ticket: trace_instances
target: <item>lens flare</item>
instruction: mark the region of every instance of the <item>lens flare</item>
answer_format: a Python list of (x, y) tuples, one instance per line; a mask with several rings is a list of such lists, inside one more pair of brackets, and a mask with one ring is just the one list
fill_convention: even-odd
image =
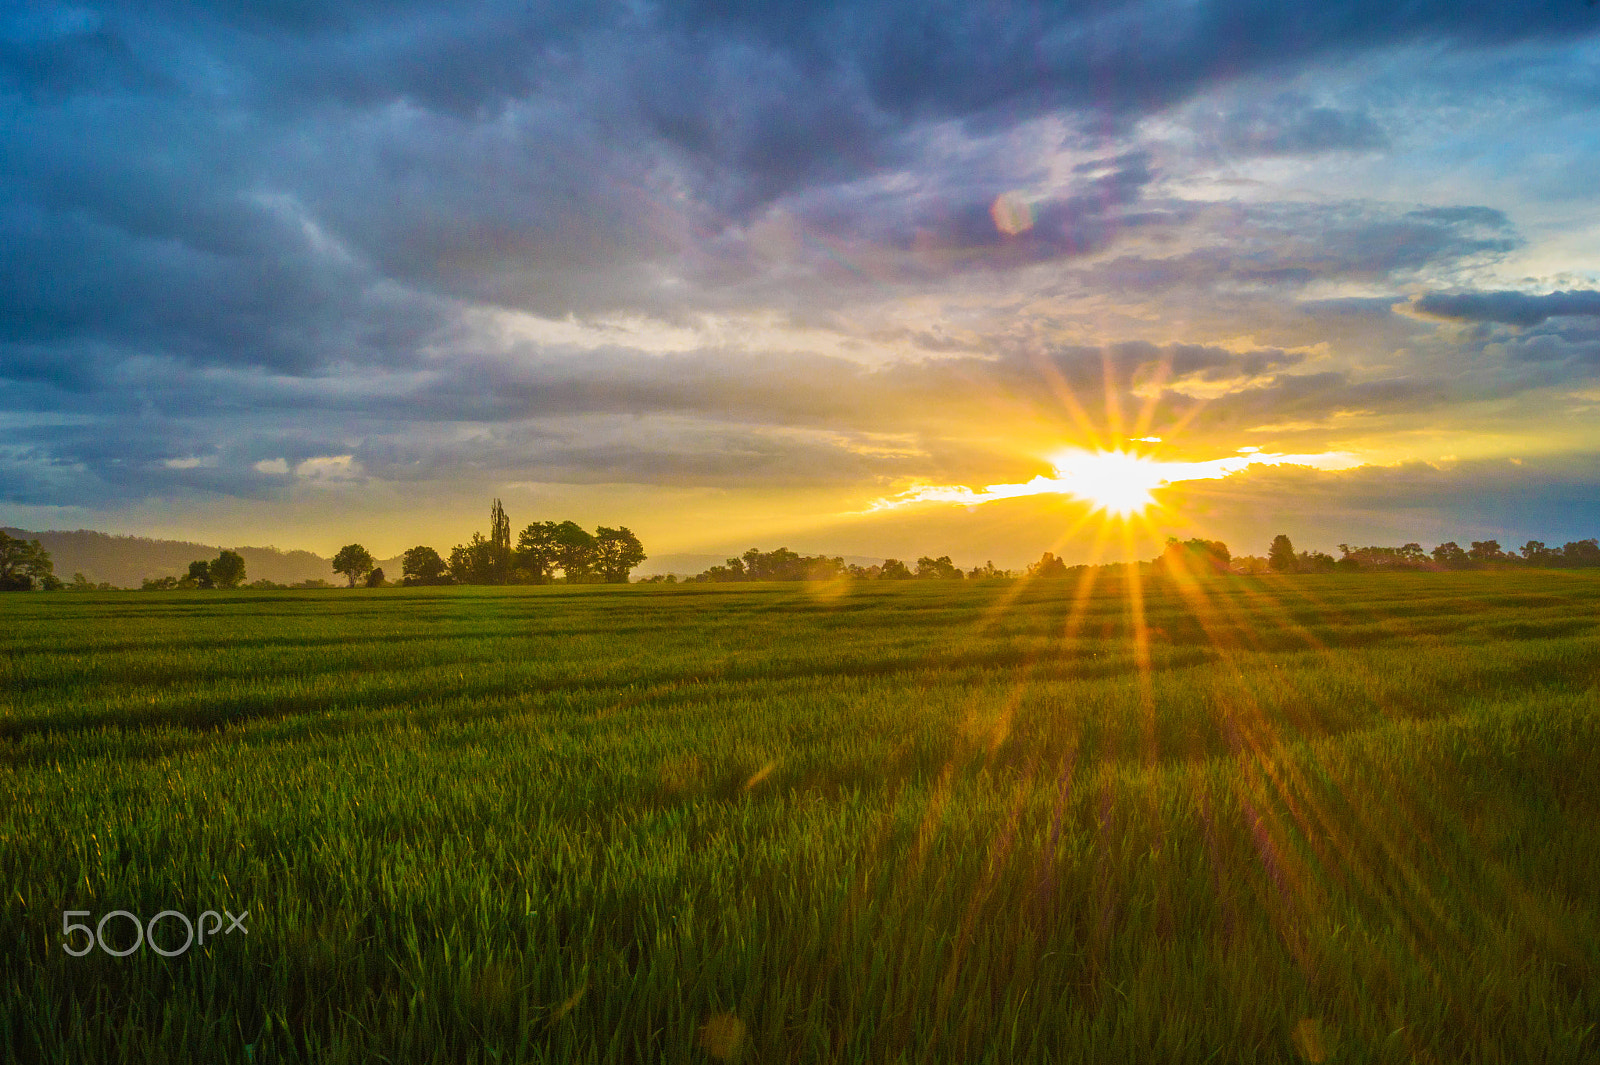
[(992, 219), (998, 231), (1007, 236), (1016, 236), (1032, 228), (1034, 221), (1031, 205), (1016, 191), (1009, 191), (1001, 194), (993, 201), (990, 211)]

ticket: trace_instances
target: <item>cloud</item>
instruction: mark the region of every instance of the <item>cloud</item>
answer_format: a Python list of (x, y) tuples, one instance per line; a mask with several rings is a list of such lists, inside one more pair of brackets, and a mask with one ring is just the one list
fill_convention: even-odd
[(1535, 326), (1550, 318), (1571, 316), (1600, 317), (1600, 290), (1569, 290), (1540, 295), (1511, 291), (1486, 291), (1449, 294), (1431, 293), (1416, 299), (1410, 307), (1425, 316), (1448, 320), (1497, 323), (1523, 327)]
[[(1442, 54), (1460, 71), (1566, 67), (1600, 24), (1591, 8), (1533, 3), (1192, 4), (1109, 0), (1031, 11), (941, 2), (583, 5), (148, 1), (81, 8), (36, 3), (0, 19), (0, 413), (60, 416), (52, 424), (0, 420), (0, 502), (117, 503), (140, 499), (277, 498), (313, 485), (383, 485), (466, 478), (748, 488), (762, 483), (871, 485), (915, 475), (993, 484), (1038, 473), (994, 432), (1112, 433), (1106, 395), (1156, 435), (1182, 420), (1209, 433), (1365, 411), (1425, 418), (1466, 396), (1589, 379), (1596, 339), (1546, 297), (1488, 291), (1535, 237), (1536, 217), (1469, 183), (1400, 196), (1393, 186), (1341, 195), (1272, 176), (1338, 151), (1350, 166), (1412, 152), (1429, 125), (1400, 106)], [(1523, 326), (1523, 335), (1451, 336), (1388, 310), (1409, 291), (1458, 289), (1414, 304), (1418, 315)], [(900, 452), (861, 446), (874, 432), (910, 441)], [(1162, 123), (1189, 128), (1199, 145), (1161, 136)], [(1364, 72), (1386, 64), (1403, 70), (1381, 86)]]
[(294, 476), (304, 481), (321, 484), (333, 484), (349, 482), (358, 479), (363, 473), (362, 465), (356, 461), (352, 454), (333, 456), (318, 456), (305, 459), (294, 467)]
[(1533, 539), (1556, 543), (1600, 535), (1600, 482), (1595, 454), (1532, 456), (1514, 462), (1502, 459), (1430, 464), (1417, 461), (1389, 466), (1370, 465), (1344, 471), (1318, 471), (1300, 467), (1257, 467), (1223, 480), (1188, 484), (1176, 504), (1196, 521), (1230, 534), (1234, 552), (1264, 554), (1267, 541), (1278, 531), (1288, 533), (1299, 548), (1313, 546), (1329, 551), (1337, 542), (1400, 544), (1412, 540), (1431, 546), (1450, 539), (1465, 545), (1472, 540), (1496, 538), (1508, 549)]
[(35, 103), (47, 104), (77, 93), (141, 92), (168, 88), (168, 80), (139, 60), (123, 35), (105, 26), (99, 14), (83, 9), (46, 10), (29, 13), (5, 28), (11, 31), (0, 36), (0, 91), (12, 91)]
[(1312, 156), (1335, 151), (1372, 151), (1390, 147), (1389, 137), (1368, 112), (1315, 104), (1302, 94), (1285, 94), (1263, 101), (1252, 101), (1227, 113), (1211, 116), (1201, 123), (1201, 134), (1213, 142), (1217, 151), (1227, 155), (1248, 156)]

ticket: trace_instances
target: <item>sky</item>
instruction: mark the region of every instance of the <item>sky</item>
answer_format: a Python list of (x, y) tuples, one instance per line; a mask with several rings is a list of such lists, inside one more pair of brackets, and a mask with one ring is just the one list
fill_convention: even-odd
[[(938, 2), (592, 3), (253, 0), (62, 4), (0, 3), (0, 523), (332, 551), (355, 540), (383, 557), (423, 542), (444, 550), (486, 526), (490, 499), (501, 497), (515, 527), (546, 518), (633, 528), (651, 552), (738, 552), (748, 547), (1020, 565), (1049, 548), (1071, 561), (1144, 555), (1170, 535), (1222, 538), (1236, 554), (1261, 554), (1279, 531), (1306, 547), (1497, 538), (1504, 545), (1600, 536), (1600, 8), (1592, 0), (1356, 2), (1089, 0), (1068, 4)], [(1068, 491), (1073, 464), (1104, 450), (1174, 465), (1146, 511), (1125, 520)]]

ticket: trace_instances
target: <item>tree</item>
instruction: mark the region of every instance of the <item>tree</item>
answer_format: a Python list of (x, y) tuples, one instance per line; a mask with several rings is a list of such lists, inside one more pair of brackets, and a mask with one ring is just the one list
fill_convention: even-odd
[(556, 561), (562, 570), (566, 583), (585, 583), (593, 578), (596, 564), (596, 542), (594, 537), (572, 521), (564, 521), (555, 527), (552, 534), (556, 547)]
[(59, 580), (53, 575), (53, 563), (48, 552), (42, 546), (38, 540), (22, 540), (0, 531), (0, 591), (31, 591), (36, 583), (50, 591), (50, 584), (55, 583), (59, 588)]
[(190, 582), (189, 586), (204, 589), (211, 589), (215, 587), (215, 581), (210, 569), (210, 564), (204, 560), (197, 560), (190, 563), (185, 581)]
[(1028, 567), (1028, 575), (1035, 578), (1058, 579), (1067, 577), (1067, 568), (1064, 561), (1050, 552), (1046, 551), (1042, 555), (1040, 561)]
[(224, 550), (209, 565), (210, 578), (217, 588), (232, 589), (239, 587), (245, 577), (246, 567), (244, 559), (236, 551)]
[(1549, 549), (1543, 541), (1528, 540), (1520, 551), (1523, 561), (1531, 565), (1549, 565), (1558, 559), (1560, 555), (1559, 550)]
[(603, 581), (607, 583), (628, 583), (630, 571), (642, 563), (647, 557), (638, 538), (626, 526), (614, 529), (601, 526), (597, 528), (594, 539), (596, 564)]
[(384, 571), (380, 568), (374, 568), (366, 577), (364, 583), (366, 588), (379, 588), (385, 586), (386, 582)]
[(1337, 561), (1329, 554), (1319, 551), (1301, 552), (1297, 557), (1295, 568), (1305, 572), (1333, 572), (1337, 567)]
[(442, 557), (431, 547), (419, 545), (406, 551), (402, 557), (402, 583), (407, 586), (428, 585), (440, 585), (450, 583), (446, 571), (446, 564)]
[(1600, 541), (1594, 538), (1565, 543), (1561, 551), (1561, 561), (1564, 566), (1585, 567), (1600, 566)]
[(806, 579), (813, 560), (800, 555), (792, 550), (781, 547), (773, 551), (764, 553), (755, 548), (749, 549), (742, 557), (748, 580), (755, 581), (797, 581)]
[(555, 535), (559, 525), (552, 521), (530, 523), (518, 536), (515, 559), (516, 568), (527, 573), (526, 579), (536, 584), (549, 583), (553, 578), (553, 573), (559, 562), (559, 545)]
[(913, 579), (913, 574), (901, 560), (890, 558), (885, 560), (879, 572), (878, 579), (887, 580), (898, 580)]
[(1175, 537), (1170, 537), (1159, 561), (1166, 571), (1186, 574), (1228, 573), (1231, 554), (1223, 542), (1192, 538), (1186, 541), (1180, 541)]
[(365, 577), (374, 567), (374, 561), (370, 553), (360, 544), (351, 544), (342, 548), (332, 559), (332, 569), (337, 573), (347, 578), (349, 587), (355, 587), (357, 580)]
[(484, 585), (495, 583), (496, 570), (494, 546), (479, 533), (475, 532), (467, 545), (456, 545), (452, 550), (449, 562), (449, 570), (452, 581), (458, 584)]
[(963, 579), (963, 572), (955, 567), (950, 557), (946, 555), (935, 558), (928, 556), (922, 556), (917, 560), (916, 577), (923, 579)]
[(512, 552), (509, 520), (499, 499), (495, 498), (492, 504), (489, 543), (490, 547), (489, 554), (490, 579), (488, 583), (501, 584), (509, 583), (512, 565)]
[(1437, 564), (1449, 568), (1459, 568), (1465, 566), (1469, 560), (1466, 552), (1461, 549), (1454, 541), (1441, 544), (1435, 547), (1431, 553), (1432, 558)]
[(1268, 554), (1268, 563), (1273, 571), (1281, 573), (1291, 572), (1296, 568), (1297, 557), (1290, 538), (1284, 534), (1279, 534), (1272, 540)]
[(1486, 563), (1504, 560), (1506, 556), (1497, 541), (1493, 540), (1478, 542), (1472, 542), (1467, 556), (1475, 563)]

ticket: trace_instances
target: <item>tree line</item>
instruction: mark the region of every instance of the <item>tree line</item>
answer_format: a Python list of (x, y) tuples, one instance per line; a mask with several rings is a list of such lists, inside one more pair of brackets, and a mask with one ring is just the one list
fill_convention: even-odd
[[(883, 563), (864, 566), (848, 563), (840, 556), (805, 556), (783, 547), (765, 553), (753, 547), (740, 556), (727, 559), (724, 565), (715, 565), (698, 574), (685, 578), (685, 583), (721, 583), (767, 581), (826, 581), (840, 579), (873, 580), (902, 580), (925, 579), (952, 580), (1013, 575), (1008, 571), (996, 569), (991, 561), (964, 573), (947, 555), (937, 557), (923, 556), (916, 560), (915, 570), (900, 559), (888, 558)], [(673, 583), (678, 580), (674, 574), (646, 577), (642, 583)]]
[[(402, 557), (401, 583), (407, 586), (455, 585), (533, 585), (555, 583), (628, 583), (631, 571), (648, 558), (640, 541), (627, 527), (598, 527), (592, 534), (571, 520), (533, 522), (521, 530), (513, 544), (510, 521), (499, 498), (491, 506), (488, 537), (475, 531), (470, 540), (451, 549), (448, 561), (433, 548), (422, 544), (406, 551)], [(333, 560), (333, 570), (346, 577), (352, 588), (359, 580), (371, 587), (383, 582), (382, 570), (374, 569), (373, 557), (360, 544), (343, 547)]]
[[(1600, 540), (1593, 538), (1568, 542), (1558, 549), (1532, 539), (1515, 552), (1505, 551), (1496, 540), (1471, 541), (1465, 550), (1456, 541), (1441, 543), (1430, 551), (1415, 542), (1396, 547), (1339, 545), (1340, 558), (1321, 551), (1296, 551), (1289, 536), (1280, 533), (1271, 542), (1265, 556), (1232, 556), (1223, 541), (1169, 538), (1162, 555), (1141, 565), (1153, 573), (1216, 574), (1290, 574), (1365, 571), (1426, 571), (1531, 568), (1600, 568)], [(1064, 578), (1092, 568), (1086, 565), (1069, 566), (1049, 551), (1028, 568), (1025, 575), (1036, 578)]]
[(1407, 571), (1509, 568), (1586, 568), (1600, 566), (1600, 540), (1593, 538), (1568, 542), (1559, 548), (1551, 547), (1541, 541), (1529, 540), (1519, 550), (1507, 551), (1495, 540), (1471, 541), (1465, 550), (1455, 541), (1442, 542), (1430, 551), (1412, 541), (1399, 547), (1338, 545), (1341, 555), (1337, 559), (1323, 551), (1297, 552), (1288, 536), (1280, 533), (1270, 544), (1266, 559), (1250, 559), (1251, 570), (1292, 573), (1374, 570), (1381, 571)]
[[(526, 585), (555, 583), (628, 583), (631, 572), (647, 558), (640, 540), (627, 527), (609, 528), (601, 525), (592, 534), (570, 520), (534, 522), (523, 528), (513, 545), (510, 521), (499, 498), (492, 502), (488, 537), (476, 531), (467, 543), (454, 546), (447, 559), (431, 546), (419, 545), (403, 553), (400, 584), (407, 586), (472, 585)], [(223, 550), (217, 559), (191, 562), (187, 575), (144, 580), (146, 590), (232, 588), (243, 586), (246, 563), (236, 552)], [(357, 542), (340, 548), (331, 561), (332, 572), (345, 578), (348, 587), (381, 588), (392, 583), (367, 548)], [(327, 581), (314, 580), (286, 586), (267, 581), (252, 582), (250, 588), (333, 587)]]
[[(499, 498), (491, 506), (489, 536), (475, 532), (467, 543), (454, 546), (447, 559), (429, 546), (417, 546), (403, 553), (400, 583), (407, 586), (575, 583), (628, 583), (631, 571), (648, 558), (638, 538), (627, 527), (598, 527), (592, 534), (572, 521), (531, 522), (512, 540), (510, 523)], [(1466, 549), (1451, 540), (1426, 551), (1418, 542), (1395, 547), (1339, 545), (1340, 558), (1321, 551), (1297, 551), (1286, 534), (1274, 537), (1265, 556), (1232, 556), (1223, 541), (1170, 538), (1161, 556), (1145, 565), (1155, 572), (1212, 573), (1314, 573), (1321, 572), (1600, 567), (1600, 539), (1570, 541), (1558, 548), (1532, 539), (1515, 551), (1507, 551), (1495, 540), (1471, 541)], [(919, 557), (913, 566), (893, 557), (869, 566), (846, 563), (841, 556), (803, 555), (783, 547), (766, 553), (755, 548), (684, 580), (696, 583), (855, 580), (947, 580), (1019, 577), (1061, 579), (1091, 567), (1070, 565), (1049, 551), (1022, 573), (995, 567), (992, 561), (964, 572), (948, 555)], [(52, 559), (37, 539), (25, 540), (0, 531), (0, 591), (109, 590), (112, 585), (92, 583), (78, 572), (68, 584), (55, 575)], [(193, 561), (186, 574), (144, 580), (144, 589), (229, 589), (245, 586), (246, 562), (238, 552), (223, 549), (215, 559)], [(350, 543), (336, 553), (331, 566), (351, 586), (382, 587), (390, 581), (364, 546)], [(328, 581), (310, 580), (291, 586), (256, 580), (250, 588), (333, 587)], [(676, 582), (674, 574), (645, 577), (645, 583)]]

